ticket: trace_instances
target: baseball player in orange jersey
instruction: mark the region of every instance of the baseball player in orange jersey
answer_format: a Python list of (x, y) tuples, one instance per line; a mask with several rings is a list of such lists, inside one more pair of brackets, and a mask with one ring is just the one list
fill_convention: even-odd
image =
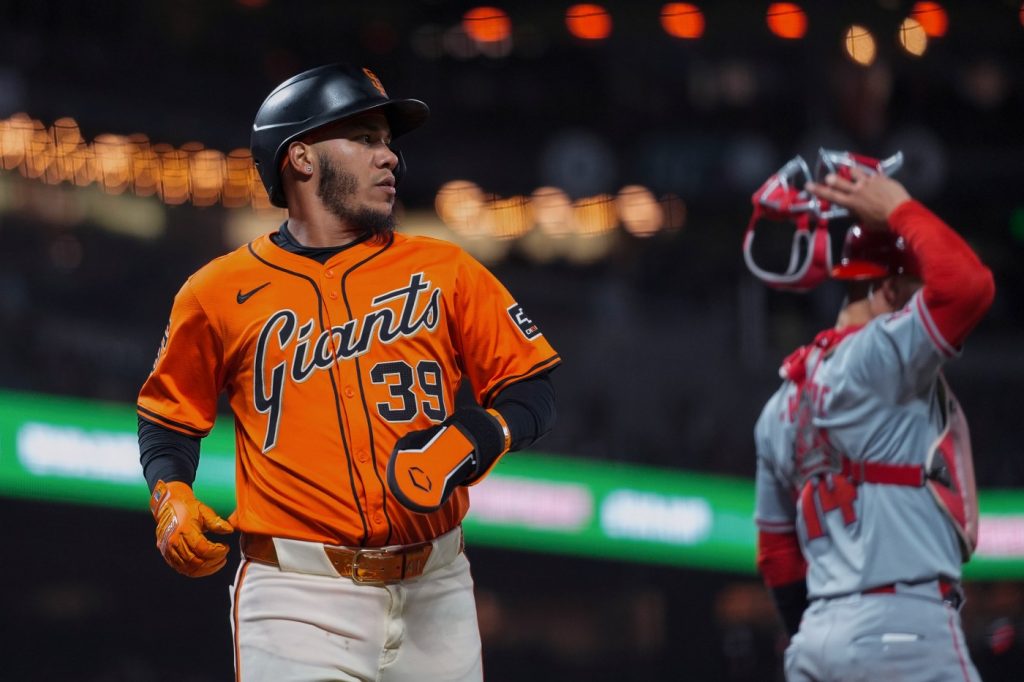
[[(162, 555), (171, 566), (189, 576), (209, 575), (224, 565), (228, 548), (204, 535), (241, 530), (242, 560), (231, 592), (236, 674), (238, 680), (481, 680), (482, 666), (472, 582), (460, 525), (470, 503), (466, 486), (480, 481), (503, 453), (529, 445), (549, 430), (556, 412), (548, 373), (561, 360), (522, 308), (486, 269), (452, 243), (394, 233), (392, 209), (405, 163), (390, 147), (392, 138), (420, 126), (429, 115), (425, 103), (390, 98), (373, 72), (340, 64), (311, 69), (284, 82), (268, 96), (256, 115), (251, 139), (254, 159), (273, 203), (288, 208), (288, 219), (279, 229), (205, 265), (185, 283), (175, 298), (168, 330), (138, 401), (140, 450)], [(226, 392), (235, 418), (237, 511), (230, 524), (193, 497), (200, 439), (212, 429), (219, 393)], [(469, 382), (479, 405), (455, 408), (456, 391), (463, 378)]]

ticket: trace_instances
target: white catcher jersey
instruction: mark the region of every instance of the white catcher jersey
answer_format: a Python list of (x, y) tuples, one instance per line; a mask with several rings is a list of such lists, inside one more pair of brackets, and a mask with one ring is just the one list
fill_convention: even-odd
[(927, 487), (873, 483), (850, 484), (846, 478), (829, 474), (843, 454), (854, 462), (923, 466), (944, 425), (940, 388), (940, 371), (944, 362), (959, 353), (940, 336), (918, 291), (903, 310), (877, 319), (839, 340), (827, 352), (815, 348), (803, 359), (807, 377), (802, 392), (795, 381), (786, 380), (765, 406), (754, 430), (757, 453), (756, 516), (758, 526), (765, 532), (790, 532), (795, 527), (808, 567), (808, 596), (812, 599), (855, 593), (889, 583), (960, 577), (961, 553), (957, 532), (938, 505)]

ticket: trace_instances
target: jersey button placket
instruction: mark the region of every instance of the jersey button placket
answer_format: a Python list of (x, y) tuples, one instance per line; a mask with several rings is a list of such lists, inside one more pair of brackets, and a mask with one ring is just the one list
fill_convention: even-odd
[[(362, 437), (361, 430), (360, 412), (357, 408), (359, 394), (352, 382), (356, 379), (349, 365), (350, 361), (340, 360), (333, 365), (330, 370), (337, 379), (340, 394), (345, 434), (349, 455), (359, 471), (356, 477), (356, 483), (361, 489), (358, 493), (361, 498), (365, 522), (370, 526), (370, 537), (379, 535), (381, 531), (373, 526), (381, 526), (384, 520), (379, 511), (375, 513), (365, 486), (368, 477), (363, 465), (370, 457), (364, 456), (365, 448), (360, 445)], [(341, 283), (335, 269), (328, 268), (322, 271), (321, 285), (325, 298), (324, 308), (327, 325), (332, 326), (335, 320), (347, 320), (345, 308), (338, 304), (341, 298)], [(337, 357), (338, 352), (333, 335), (330, 340), (331, 349)]]
[[(391, 533), (389, 519), (384, 512), (385, 488), (382, 472), (375, 470), (379, 462), (374, 460), (372, 425), (367, 420), (377, 407), (361, 392), (366, 388), (362, 381), (369, 381), (367, 376), (360, 377), (360, 372), (369, 373), (370, 353), (365, 356), (339, 360), (333, 367), (337, 377), (342, 408), (346, 416), (352, 463), (357, 470), (361, 486), (360, 494), (363, 504), (364, 517), (370, 532), (367, 541), (369, 546), (383, 543)], [(328, 293), (326, 308), (333, 308), (340, 324), (350, 323), (354, 318), (361, 323), (370, 306), (366, 293), (357, 287), (353, 288), (360, 278), (359, 272), (343, 274), (337, 270), (324, 269), (322, 282), (326, 291), (335, 290), (340, 299), (337, 304), (332, 304)]]
[(326, 269), (323, 274), (325, 280), (324, 284), (325, 284), (324, 288), (328, 291), (327, 295), (331, 300), (335, 301), (339, 299), (339, 295), (335, 279), (336, 275), (334, 269)]

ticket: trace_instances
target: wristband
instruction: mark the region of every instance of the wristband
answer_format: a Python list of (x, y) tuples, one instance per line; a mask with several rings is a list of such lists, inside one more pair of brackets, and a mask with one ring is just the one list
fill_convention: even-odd
[(508, 451), (511, 445), (511, 435), (510, 430), (503, 416), (495, 409), (491, 408), (486, 410), (488, 414), (495, 418), (502, 430), (503, 440), (502, 454)]

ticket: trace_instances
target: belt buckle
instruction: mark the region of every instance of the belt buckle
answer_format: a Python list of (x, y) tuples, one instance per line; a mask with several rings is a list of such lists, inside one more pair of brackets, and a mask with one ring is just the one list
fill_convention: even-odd
[(351, 578), (355, 583), (363, 585), (378, 586), (386, 585), (390, 582), (385, 574), (386, 568), (368, 568), (363, 563), (363, 559), (370, 560), (381, 560), (395, 555), (385, 550), (363, 548), (356, 551), (352, 558), (351, 569)]

